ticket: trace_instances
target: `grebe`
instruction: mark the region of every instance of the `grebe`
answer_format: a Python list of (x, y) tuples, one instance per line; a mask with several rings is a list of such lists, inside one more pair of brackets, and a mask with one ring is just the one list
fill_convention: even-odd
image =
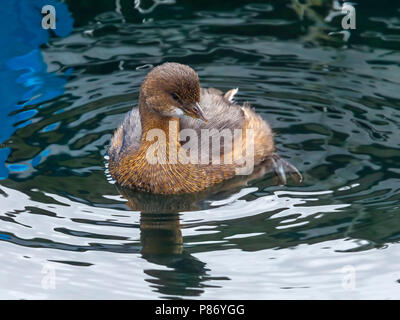
[[(232, 101), (238, 89), (233, 89), (225, 93), (213, 88), (200, 88), (199, 78), (196, 72), (188, 66), (176, 63), (165, 63), (151, 70), (141, 85), (139, 97), (139, 108), (132, 108), (114, 134), (108, 151), (110, 174), (120, 186), (156, 194), (181, 194), (198, 192), (232, 178), (238, 174), (244, 165), (260, 166), (267, 160), (273, 163), (273, 168), (282, 183), (286, 183), (286, 171), (301, 182), (301, 174), (291, 165), (276, 154), (272, 130), (268, 124), (246, 104), (241, 106)], [(180, 133), (189, 132), (196, 134), (185, 140)], [(209, 135), (204, 139), (200, 137), (205, 133)], [(160, 132), (164, 133), (164, 137), (156, 134)], [(216, 140), (219, 148), (215, 148)], [(231, 138), (230, 144), (225, 143)]]

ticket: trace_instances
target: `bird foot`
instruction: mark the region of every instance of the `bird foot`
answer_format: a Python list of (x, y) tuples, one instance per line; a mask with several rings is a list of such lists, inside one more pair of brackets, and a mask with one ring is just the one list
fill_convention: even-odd
[(275, 153), (271, 156), (272, 167), (273, 171), (277, 177), (279, 182), (279, 184), (284, 185), (287, 183), (287, 178), (290, 177), (297, 183), (301, 183), (303, 180), (303, 178), (301, 174), (295, 167)]

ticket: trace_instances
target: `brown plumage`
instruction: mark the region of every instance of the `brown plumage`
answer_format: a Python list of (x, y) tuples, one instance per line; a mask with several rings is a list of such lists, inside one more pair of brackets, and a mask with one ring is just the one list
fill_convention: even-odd
[[(109, 150), (109, 169), (112, 176), (120, 186), (157, 194), (180, 194), (198, 192), (236, 176), (245, 163), (257, 165), (261, 165), (267, 158), (274, 163), (275, 170), (281, 178), (282, 182), (286, 181), (284, 170), (294, 175), (301, 181), (301, 176), (296, 169), (274, 153), (273, 134), (268, 124), (247, 105), (239, 106), (232, 101), (238, 89), (233, 89), (224, 94), (220, 91), (212, 88), (206, 89), (200, 88), (199, 80), (195, 71), (188, 66), (175, 63), (166, 63), (155, 68), (147, 75), (140, 88), (139, 107), (131, 110), (113, 136)], [(252, 133), (254, 137), (246, 143), (246, 136)], [(160, 131), (165, 133), (165, 139), (157, 135)], [(189, 132), (189, 140), (181, 134)], [(221, 139), (219, 134), (227, 134), (226, 138)], [(205, 131), (209, 136), (202, 138)], [(217, 144), (220, 148), (211, 148)], [(230, 139), (231, 144), (224, 144)], [(153, 137), (155, 131), (157, 138)]]

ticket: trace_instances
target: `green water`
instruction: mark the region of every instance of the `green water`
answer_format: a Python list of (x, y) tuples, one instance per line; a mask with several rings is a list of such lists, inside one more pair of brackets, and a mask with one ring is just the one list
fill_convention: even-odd
[[(54, 35), (38, 48), (46, 68), (31, 75), (28, 82), (0, 78), (3, 84), (22, 88), (11, 92), (18, 104), (0, 119), (4, 168), (0, 182), (0, 297), (23, 299), (53, 298), (111, 298), (132, 299), (155, 298), (243, 299), (310, 298), (323, 299), (400, 298), (398, 242), (400, 238), (400, 5), (393, 1), (358, 1), (356, 6), (356, 29), (350, 31), (350, 38), (343, 42), (343, 34), (328, 34), (342, 31), (341, 16), (334, 16), (332, 1), (314, 1), (314, 6), (307, 5), (307, 1), (230, 1), (223, 4), (216, 1), (145, 1), (135, 8), (134, 1), (93, 1), (65, 1), (74, 24), (68, 35)], [(164, 199), (137, 196), (138, 203), (154, 213), (142, 213), (131, 208), (105, 174), (105, 154), (113, 132), (128, 111), (137, 104), (139, 86), (150, 68), (167, 61), (188, 64), (198, 72), (202, 86), (228, 90), (239, 86), (238, 103), (248, 101), (275, 131), (278, 152), (302, 172), (304, 180), (300, 185), (275, 186), (269, 175), (253, 184), (188, 204), (185, 199), (168, 202)], [(54, 276), (54, 286), (43, 284), (51, 272)], [(27, 94), (33, 84), (39, 86), (31, 96)], [(176, 214), (165, 214), (172, 206)], [(35, 101), (37, 95), (44, 96), (43, 101)]]

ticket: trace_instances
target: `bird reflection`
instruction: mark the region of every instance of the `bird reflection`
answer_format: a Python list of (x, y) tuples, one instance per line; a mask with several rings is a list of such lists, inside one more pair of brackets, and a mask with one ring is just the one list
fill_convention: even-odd
[(205, 191), (191, 194), (177, 195), (156, 195), (144, 192), (136, 191), (117, 186), (118, 191), (128, 200), (127, 204), (130, 209), (141, 212), (140, 225), (141, 234), (140, 239), (142, 247), (141, 251), (142, 257), (149, 262), (169, 268), (169, 270), (159, 269), (148, 269), (144, 272), (151, 277), (147, 281), (153, 284), (157, 291), (168, 296), (198, 296), (202, 294), (203, 288), (209, 286), (204, 283), (215, 278), (208, 275), (210, 269), (206, 268), (206, 264), (189, 253), (184, 247), (179, 212), (199, 210), (208, 208), (211, 200), (225, 199), (236, 192), (250, 181), (264, 176), (269, 171), (273, 172), (280, 183), (286, 182), (286, 172), (298, 182), (301, 181), (301, 176), (296, 169), (279, 157), (275, 157), (262, 166), (255, 169), (251, 176), (239, 176)]
[(183, 239), (179, 217), (178, 213), (156, 214), (142, 213), (140, 222), (142, 250), (142, 257), (148, 261), (159, 265), (163, 265), (173, 270), (148, 269), (144, 271), (152, 278), (147, 280), (153, 284), (160, 293), (179, 296), (186, 295), (198, 296), (203, 292), (202, 287), (202, 283), (207, 280), (207, 271), (206, 264), (195, 257), (183, 248)]
[(127, 204), (130, 209), (141, 212), (140, 223), (141, 234), (140, 239), (142, 247), (141, 251), (142, 257), (151, 263), (167, 267), (169, 270), (152, 268), (144, 270), (146, 274), (150, 276), (147, 281), (153, 284), (156, 291), (171, 296), (180, 296), (184, 295), (198, 296), (202, 294), (204, 285), (202, 283), (208, 279), (206, 275), (207, 271), (206, 264), (199, 260), (184, 249), (179, 211), (195, 210), (200, 207), (196, 203), (198, 199), (196, 196), (162, 196), (141, 192), (136, 192), (118, 187), (118, 191), (128, 200)]

